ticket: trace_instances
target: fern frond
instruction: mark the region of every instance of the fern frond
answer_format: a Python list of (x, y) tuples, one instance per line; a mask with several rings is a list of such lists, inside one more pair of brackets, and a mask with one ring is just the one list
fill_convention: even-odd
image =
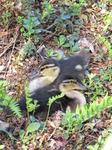
[(106, 95), (102, 100), (100, 103), (100, 104), (94, 101), (93, 103), (89, 105), (89, 108), (85, 107), (84, 106), (81, 112), (79, 109), (79, 107), (77, 107), (76, 112), (77, 117), (78, 116), (76, 120), (75, 121), (74, 125), (77, 125), (81, 122), (82, 123), (86, 121), (100, 112), (110, 107), (112, 107), (112, 97), (108, 96), (108, 94), (106, 94)]
[(12, 96), (6, 96), (6, 92), (5, 89), (6, 89), (8, 85), (7, 81), (0, 81), (0, 106), (5, 106), (6, 108), (6, 106), (10, 108), (13, 112), (15, 114), (20, 118), (21, 116), (21, 111), (18, 104), (15, 100), (15, 99), (12, 98)]
[(60, 95), (52, 96), (53, 97), (49, 98), (48, 105), (51, 106), (51, 105), (54, 101), (63, 97), (64, 95), (62, 92)]
[(21, 117), (21, 111), (17, 102), (13, 99), (9, 102), (9, 107), (13, 112), (13, 113), (19, 117), (20, 119)]
[(48, 120), (49, 115), (51, 106), (54, 101), (63, 97), (64, 95), (64, 93), (59, 94), (61, 95), (51, 96), (53, 97), (49, 98), (48, 105), (48, 111), (46, 119), (42, 132), (43, 133), (45, 129), (46, 124)]

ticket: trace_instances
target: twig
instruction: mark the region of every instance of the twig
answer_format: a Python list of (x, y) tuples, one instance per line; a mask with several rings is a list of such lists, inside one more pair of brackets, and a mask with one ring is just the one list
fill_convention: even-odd
[(52, 32), (45, 29), (43, 29), (40, 31), (47, 33), (52, 34)]
[[(6, 74), (6, 71), (2, 71), (1, 73), (0, 71), (0, 76), (2, 74)], [(7, 74), (11, 75), (13, 74), (9, 73)]]
[(45, 29), (47, 30), (51, 29), (54, 25), (58, 23), (58, 19), (56, 19), (54, 23), (47, 28)]
[(0, 55), (0, 58), (7, 52), (14, 42), (15, 41), (10, 41), (12, 42), (8, 44), (5, 49)]
[(48, 40), (55, 35), (57, 31), (55, 31), (55, 32), (47, 36), (43, 39), (43, 41), (47, 41)]
[(49, 141), (53, 135), (54, 135), (57, 128), (56, 126), (55, 128), (49, 137), (48, 140)]
[(43, 46), (39, 47), (39, 49), (38, 49), (36, 54), (37, 54), (42, 58), (40, 59), (45, 60), (44, 56), (41, 55), (43, 54), (41, 54), (44, 49), (46, 49), (45, 45), (41, 45)]
[(11, 62), (11, 60), (15, 46), (18, 35), (18, 33), (19, 27), (17, 27), (16, 33), (16, 37), (13, 43), (14, 43), (13, 46), (11, 54), (9, 60), (6, 70), (6, 73), (7, 75), (7, 71)]
[(9, 43), (4, 43), (0, 42), (0, 45), (5, 45), (5, 46)]

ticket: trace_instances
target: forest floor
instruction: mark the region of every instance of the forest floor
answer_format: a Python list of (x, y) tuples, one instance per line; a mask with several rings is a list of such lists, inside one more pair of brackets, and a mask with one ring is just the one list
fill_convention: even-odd
[[(88, 5), (83, 8), (81, 5), (81, 9), (77, 16), (73, 17), (71, 10), (68, 15), (67, 8), (72, 9), (72, 2), (66, 2), (62, 4), (55, 0), (50, 2), (54, 8), (54, 9), (51, 9), (51, 6), (47, 7), (48, 3), (47, 2), (42, 5), (43, 0), (42, 2), (36, 2), (32, 3), (28, 2), (26, 5), (22, 1), (18, 1), (9, 3), (4, 1), (0, 2), (2, 5), (2, 9), (0, 20), (1, 20), (0, 25), (0, 80), (5, 80), (9, 83), (9, 87), (7, 90), (7, 95), (15, 97), (18, 102), (20, 98), (24, 93), (24, 83), (25, 77), (28, 83), (31, 80), (27, 77), (35, 71), (43, 61), (42, 56), (39, 51), (43, 47), (43, 52), (46, 57), (53, 57), (55, 52), (62, 51), (64, 56), (75, 55), (81, 49), (85, 48), (90, 50), (91, 54), (91, 59), (88, 70), (89, 74), (95, 74), (96, 78), (92, 78), (93, 82), (88, 90), (85, 95), (89, 104), (94, 101), (100, 103), (108, 92), (108, 96), (112, 96), (112, 27), (112, 23), (106, 26), (110, 17), (112, 18), (112, 11), (109, 17), (109, 13), (112, 9), (112, 3), (108, 1), (104, 5), (102, 1), (98, 3), (93, 2), (88, 2)], [(11, 134), (11, 136), (8, 134), (6, 132), (0, 131), (0, 148), (2, 145), (4, 150), (11, 150), (15, 149), (19, 150), (23, 149), (34, 150), (32, 149), (51, 150), (70, 150), (74, 149), (79, 150), (85, 150), (90, 148), (86, 146), (92, 145), (92, 149), (96, 145), (99, 150), (108, 134), (112, 132), (110, 129), (112, 125), (111, 108), (108, 108), (103, 111), (99, 113), (99, 116), (95, 116), (83, 123), (82, 128), (72, 133), (67, 132), (62, 126), (61, 123), (63, 118), (60, 110), (51, 116), (50, 116), (47, 122), (45, 131), (41, 134), (41, 129), (37, 132), (33, 132), (26, 136), (20, 137), (20, 131), (22, 128), (26, 132), (28, 125), (28, 119), (24, 114), (21, 119), (15, 115), (7, 116), (5, 112), (2, 112), (0, 116), (0, 120), (9, 123), (9, 127), (6, 131)], [(36, 24), (33, 28), (29, 22), (33, 20), (30, 15), (28, 17), (28, 12), (27, 7), (38, 19), (40, 23), (36, 20)], [(39, 19), (39, 15), (41, 15), (44, 10), (50, 11), (50, 8), (51, 12), (45, 16), (41, 16), (43, 20), (41, 22)], [(60, 15), (60, 12), (63, 13), (63, 19), (65, 14), (65, 21), (64, 19), (60, 21), (55, 25), (54, 23), (58, 21), (58, 15)], [(63, 46), (69, 41), (73, 42), (72, 48)], [(60, 35), (64, 35), (67, 41), (61, 42), (59, 39)], [(70, 39), (71, 35), (73, 35), (74, 40)], [(26, 51), (26, 56), (22, 51), (22, 50)], [(36, 33), (39, 37), (34, 38)], [(88, 81), (88, 77), (85, 76), (86, 81)], [(54, 41), (54, 36), (58, 38)], [(21, 16), (23, 18), (16, 20)], [(10, 140), (13, 135), (14, 139)], [(56, 14), (56, 18), (52, 15)], [(37, 10), (41, 11), (39, 14)], [(26, 27), (27, 24), (30, 27)]]

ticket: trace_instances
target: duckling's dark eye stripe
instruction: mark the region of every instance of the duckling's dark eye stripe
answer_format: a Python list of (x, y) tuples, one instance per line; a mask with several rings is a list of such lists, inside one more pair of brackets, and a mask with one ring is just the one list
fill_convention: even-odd
[(68, 80), (62, 82), (64, 83), (76, 83), (76, 81), (71, 79), (72, 80)]
[(52, 68), (56, 65), (52, 64), (47, 65), (43, 66), (40, 68), (41, 71), (48, 68)]

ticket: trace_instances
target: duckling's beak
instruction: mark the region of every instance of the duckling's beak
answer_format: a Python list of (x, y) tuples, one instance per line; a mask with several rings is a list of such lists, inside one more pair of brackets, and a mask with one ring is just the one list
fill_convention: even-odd
[(82, 84), (78, 82), (77, 85), (76, 83), (74, 89), (77, 90), (84, 90), (85, 92), (86, 88), (86, 87), (82, 85)]
[(39, 69), (35, 71), (35, 72), (28, 76), (28, 78), (30, 78), (31, 79), (36, 77), (37, 76), (41, 76), (40, 71)]

